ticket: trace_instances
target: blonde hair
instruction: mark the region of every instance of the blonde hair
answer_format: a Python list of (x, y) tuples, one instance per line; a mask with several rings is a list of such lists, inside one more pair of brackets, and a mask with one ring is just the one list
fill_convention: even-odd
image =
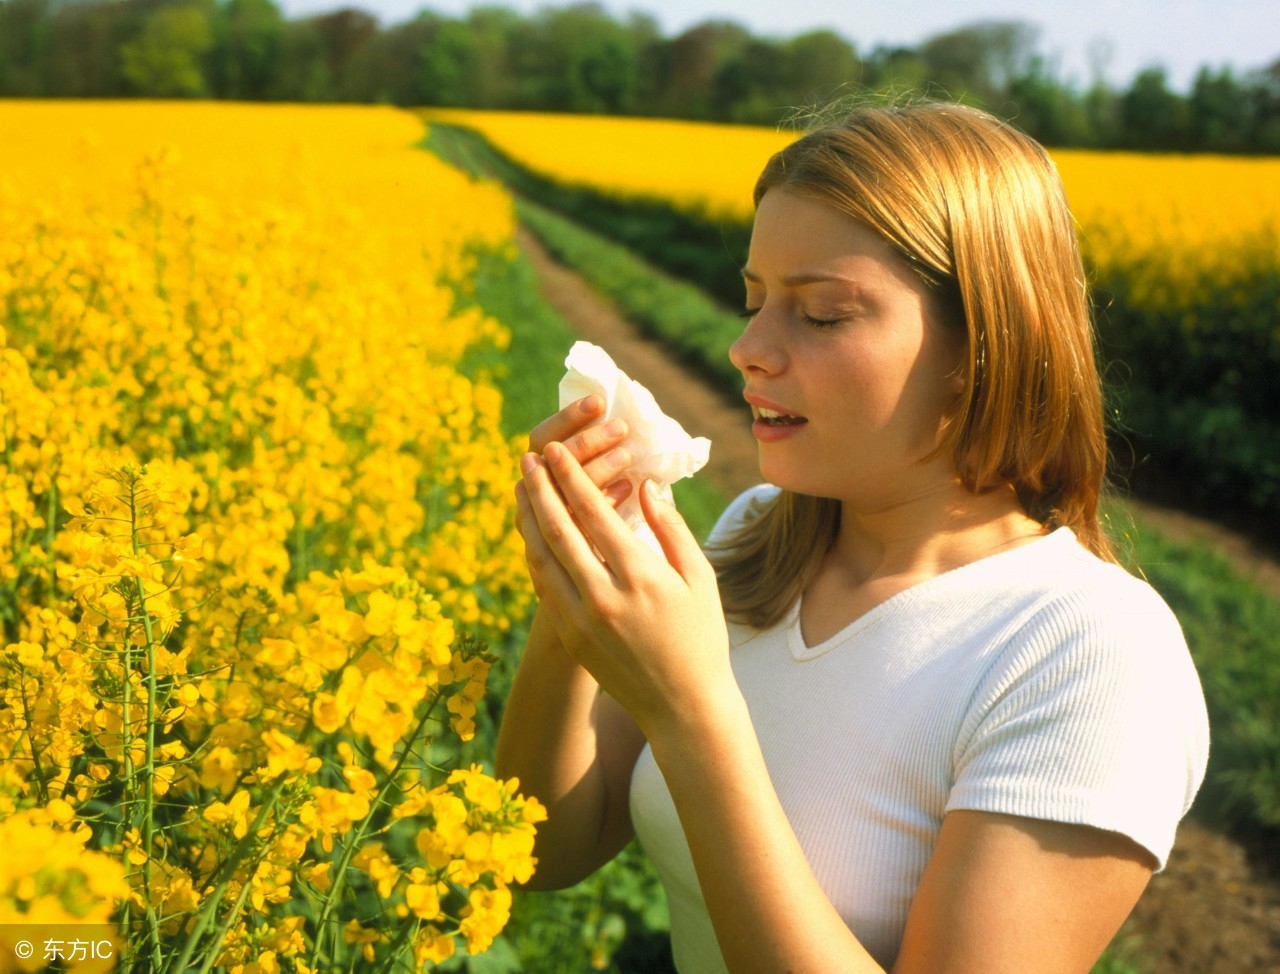
[[(899, 107), (864, 106), (790, 144), (770, 159), (755, 186), (755, 204), (773, 187), (829, 205), (872, 228), (892, 246), (933, 291), (943, 324), (953, 323), (968, 334), (965, 385), (955, 420), (946, 429), (941, 450), (950, 452), (960, 481), (973, 493), (1011, 486), (1028, 514), (1048, 527), (1068, 526), (1095, 555), (1113, 558), (1097, 514), (1107, 466), (1103, 402), (1086, 287), (1074, 225), (1055, 166), (1039, 143), (985, 112), (956, 104), (926, 103)], [(777, 623), (811, 580), (839, 527), (839, 502), (785, 492), (712, 550), (726, 612), (755, 626)]]

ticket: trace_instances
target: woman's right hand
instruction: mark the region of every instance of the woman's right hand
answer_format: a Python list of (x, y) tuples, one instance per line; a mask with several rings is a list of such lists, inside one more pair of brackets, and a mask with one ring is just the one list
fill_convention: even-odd
[(591, 479), (615, 506), (629, 495), (632, 488), (629, 482), (617, 479), (630, 463), (631, 458), (626, 448), (620, 445), (626, 438), (629, 429), (624, 421), (616, 419), (604, 424), (597, 423), (605, 404), (599, 395), (590, 395), (568, 405), (539, 424), (531, 431), (529, 447), (532, 452), (542, 454), (549, 442), (558, 442), (564, 445), (578, 461)]

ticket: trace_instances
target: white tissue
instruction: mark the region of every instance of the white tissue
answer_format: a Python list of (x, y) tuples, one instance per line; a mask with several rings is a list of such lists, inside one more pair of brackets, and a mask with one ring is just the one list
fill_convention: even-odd
[(629, 480), (634, 489), (616, 509), (625, 521), (653, 550), (661, 553), (660, 546), (644, 518), (640, 505), (640, 488), (644, 480), (652, 480), (660, 496), (668, 501), (672, 499), (671, 484), (698, 471), (708, 461), (710, 442), (706, 437), (690, 437), (680, 424), (663, 412), (648, 389), (622, 372), (604, 350), (590, 342), (578, 341), (573, 345), (565, 362), (567, 370), (559, 385), (560, 408), (588, 395), (599, 394), (605, 402), (604, 413), (592, 425), (599, 425), (616, 418), (627, 422), (629, 433), (621, 445), (631, 454), (632, 462), (619, 478)]

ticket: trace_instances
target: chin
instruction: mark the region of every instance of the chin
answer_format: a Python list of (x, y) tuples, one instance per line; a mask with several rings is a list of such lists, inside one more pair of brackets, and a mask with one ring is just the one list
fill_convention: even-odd
[(815, 478), (812, 471), (807, 472), (797, 469), (795, 464), (779, 462), (779, 458), (768, 458), (760, 456), (759, 469), (762, 480), (791, 493), (819, 497), (834, 497), (835, 493), (830, 488), (832, 484), (824, 484), (819, 478)]

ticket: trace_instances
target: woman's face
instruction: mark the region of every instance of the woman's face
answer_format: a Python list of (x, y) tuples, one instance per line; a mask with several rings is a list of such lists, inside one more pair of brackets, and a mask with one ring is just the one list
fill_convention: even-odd
[(829, 206), (777, 188), (768, 191), (758, 206), (745, 276), (749, 324), (730, 350), (730, 358), (745, 378), (745, 397), (752, 406), (762, 474), (768, 481), (795, 492), (840, 499), (865, 512), (883, 510), (956, 481), (949, 454), (923, 462), (937, 447), (945, 418), (962, 390), (963, 335), (931, 320), (932, 301), (925, 285), (877, 233)]

